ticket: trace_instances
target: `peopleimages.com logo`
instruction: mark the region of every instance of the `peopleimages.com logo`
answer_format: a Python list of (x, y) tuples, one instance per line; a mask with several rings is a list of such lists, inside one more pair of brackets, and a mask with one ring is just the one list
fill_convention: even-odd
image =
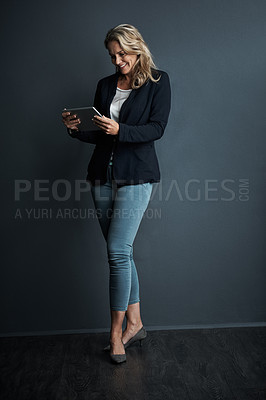
[[(151, 200), (154, 199), (161, 201), (169, 201), (169, 199), (175, 197), (180, 201), (236, 201), (249, 201), (249, 178), (235, 179), (225, 179), (221, 180), (215, 179), (205, 179), (203, 180), (192, 178), (181, 184), (175, 179), (165, 182), (162, 181), (154, 184)], [(47, 180), (35, 179), (31, 181), (29, 180), (15, 180), (14, 193), (14, 198), (16, 202), (30, 198), (37, 202), (48, 202), (52, 200), (60, 202), (65, 202), (72, 198), (76, 201), (80, 201), (82, 196), (91, 191), (91, 185), (85, 180), (75, 180), (74, 183), (66, 179), (58, 179), (53, 181)], [(114, 191), (114, 196), (118, 195)], [(139, 194), (141, 197), (141, 190)]]
[[(85, 180), (76, 180), (72, 182), (66, 179), (58, 179), (53, 181), (41, 179), (28, 180), (24, 179), (19, 179), (14, 181), (14, 195), (15, 205), (36, 203), (36, 207), (22, 207), (16, 208), (14, 218), (19, 219), (25, 218), (32, 219), (58, 218), (65, 219), (82, 219), (100, 217), (101, 210), (86, 208), (55, 208), (55, 202), (61, 205), (65, 202), (72, 200), (79, 202), (84, 199), (87, 201), (91, 187), (90, 183)], [(153, 189), (150, 200), (152, 204), (157, 206), (159, 202), (165, 203), (168, 202), (173, 203), (176, 201), (185, 202), (233, 202), (231, 201), (246, 202), (249, 200), (250, 191), (249, 178), (242, 178), (236, 179), (228, 178), (220, 180), (218, 179), (201, 179), (192, 178), (182, 183), (174, 179), (153, 184)], [(161, 218), (161, 208), (146, 208), (145, 215), (146, 218)], [(141, 202), (141, 196), (146, 196), (145, 191), (140, 190), (136, 198), (136, 191), (131, 191), (134, 199)], [(124, 191), (119, 189), (113, 191), (113, 200), (116, 198), (123, 198)], [(123, 210), (119, 210), (122, 218), (132, 217), (133, 210), (131, 214)], [(40, 207), (40, 202), (53, 203), (52, 208)], [(100, 201), (109, 200), (99, 191)], [(108, 215), (113, 215), (111, 209), (107, 209)]]

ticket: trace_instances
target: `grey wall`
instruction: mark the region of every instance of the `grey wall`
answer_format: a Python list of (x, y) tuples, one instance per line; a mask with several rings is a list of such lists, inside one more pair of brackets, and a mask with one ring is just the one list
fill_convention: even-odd
[[(87, 165), (94, 146), (72, 140), (67, 134), (61, 122), (60, 111), (65, 106), (91, 105), (97, 80), (115, 71), (102, 44), (107, 30), (120, 23), (130, 23), (138, 27), (150, 47), (158, 67), (169, 73), (172, 87), (172, 110), (164, 137), (156, 143), (162, 177), (161, 183), (156, 186), (149, 208), (135, 241), (135, 257), (140, 279), (141, 309), (145, 327), (258, 324), (266, 321), (265, 260), (265, 112), (266, 100), (265, 81), (266, 2), (257, 0), (190, 0), (158, 2), (129, 1), (92, 3), (88, 1), (10, 1), (2, 2), (1, 44), (2, 68), (1, 130), (2, 214), (1, 319), (0, 334), (109, 329), (108, 268), (104, 241), (94, 214), (86, 218), (62, 218), (57, 212), (77, 209), (81, 212), (94, 209), (90, 192), (82, 193), (79, 201), (75, 193), (75, 182), (85, 179)], [(24, 180), (33, 187), (15, 200), (15, 183)], [(70, 183), (71, 195), (64, 201), (66, 182)], [(39, 212), (48, 213), (48, 217), (38, 218)], [(39, 180), (43, 191), (35, 190)], [(15, 218), (17, 210), (22, 216)]]

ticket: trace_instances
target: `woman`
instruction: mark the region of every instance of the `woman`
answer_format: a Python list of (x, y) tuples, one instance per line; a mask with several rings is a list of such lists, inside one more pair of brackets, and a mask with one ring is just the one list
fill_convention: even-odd
[[(122, 24), (108, 31), (104, 44), (116, 69), (116, 74), (101, 79), (98, 83), (94, 100), (94, 106), (104, 117), (95, 116), (93, 120), (98, 129), (94, 131), (80, 131), (78, 127), (80, 121), (76, 116), (66, 112), (62, 113), (63, 121), (71, 136), (85, 142), (92, 143), (96, 145), (88, 167), (87, 179), (91, 184), (91, 190), (102, 232), (106, 241), (110, 273), (109, 284), (109, 294), (111, 318), (110, 343), (105, 349), (110, 349), (111, 360), (118, 363), (126, 361), (125, 349), (131, 344), (146, 337), (146, 331), (141, 320), (138, 276), (133, 257), (133, 243), (143, 216), (150, 199), (153, 183), (160, 181), (160, 173), (154, 145), (154, 141), (162, 137), (167, 123), (170, 110), (170, 85), (167, 73), (156, 69), (150, 51), (138, 30), (131, 25)], [(127, 320), (126, 329), (122, 333), (122, 325), (125, 315)]]

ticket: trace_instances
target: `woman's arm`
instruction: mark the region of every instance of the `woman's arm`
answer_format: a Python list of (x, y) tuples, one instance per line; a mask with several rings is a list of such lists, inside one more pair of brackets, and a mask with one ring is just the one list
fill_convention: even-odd
[(79, 140), (84, 142), (93, 144), (97, 144), (97, 143), (99, 139), (99, 135), (102, 135), (102, 132), (98, 130), (96, 131), (84, 131), (76, 130), (78, 131), (68, 129), (68, 132), (71, 137), (79, 139)]
[(136, 143), (140, 143), (152, 141), (157, 140), (161, 138), (164, 132), (167, 123), (171, 105), (171, 94), (170, 83), (169, 78), (167, 73), (163, 73), (160, 80), (156, 85), (154, 96), (152, 102), (150, 118), (148, 123), (143, 125), (130, 125), (122, 123), (119, 123), (118, 141), (123, 142)]

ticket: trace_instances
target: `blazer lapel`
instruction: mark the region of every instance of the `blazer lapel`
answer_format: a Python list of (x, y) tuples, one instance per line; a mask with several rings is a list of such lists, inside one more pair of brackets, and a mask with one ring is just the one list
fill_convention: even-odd
[(106, 109), (107, 113), (106, 115), (109, 119), (110, 117), (110, 106), (114, 97), (116, 93), (116, 90), (119, 73), (115, 73), (110, 85), (109, 86), (108, 91), (108, 95), (106, 101)]
[(128, 108), (133, 102), (135, 98), (138, 89), (132, 89), (132, 90), (129, 95), (127, 99), (126, 99), (122, 105), (119, 116), (119, 121), (122, 121), (125, 113)]

